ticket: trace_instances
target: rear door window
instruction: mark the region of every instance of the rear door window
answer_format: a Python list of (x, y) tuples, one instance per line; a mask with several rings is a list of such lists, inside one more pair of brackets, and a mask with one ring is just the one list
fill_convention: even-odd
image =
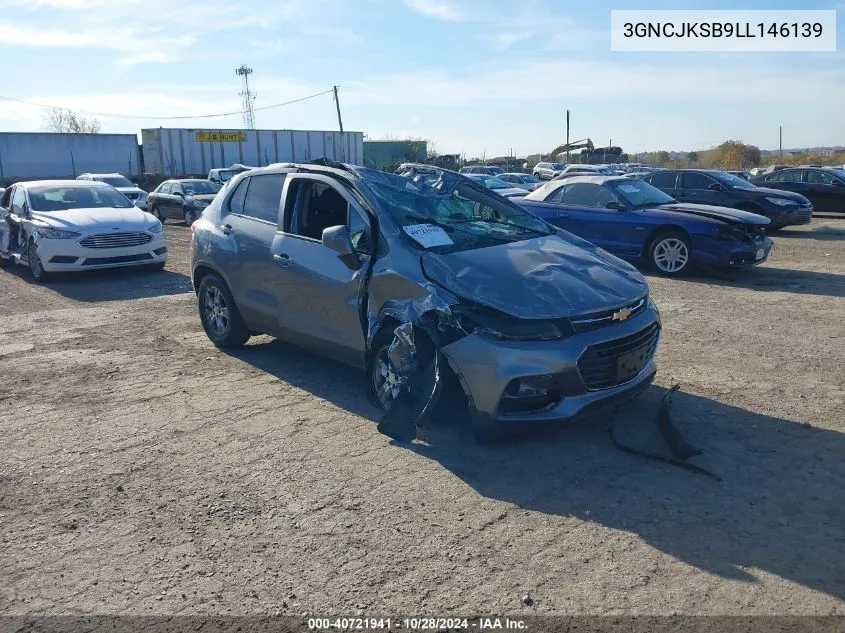
[(655, 187), (662, 189), (674, 189), (676, 185), (677, 172), (671, 171), (665, 172), (657, 172), (648, 176), (648, 182)]
[(281, 197), (285, 174), (266, 174), (249, 177), (249, 184), (243, 204), (242, 214), (246, 216), (276, 224), (278, 221)]
[(681, 189), (705, 190), (716, 181), (707, 176), (697, 172), (681, 172)]
[(232, 195), (229, 199), (228, 206), (228, 212), (235, 214), (244, 214), (244, 205), (250, 178), (245, 178), (240, 182)]

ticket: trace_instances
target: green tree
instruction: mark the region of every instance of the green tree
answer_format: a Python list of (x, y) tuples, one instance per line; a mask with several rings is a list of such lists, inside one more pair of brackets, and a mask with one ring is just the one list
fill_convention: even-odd
[(687, 152), (686, 156), (688, 164), (697, 164), (699, 160), (699, 153), (694, 151), (689, 151), (691, 152)]
[(669, 154), (666, 150), (661, 150), (656, 152), (653, 156), (653, 163), (660, 167), (664, 166), (669, 160)]

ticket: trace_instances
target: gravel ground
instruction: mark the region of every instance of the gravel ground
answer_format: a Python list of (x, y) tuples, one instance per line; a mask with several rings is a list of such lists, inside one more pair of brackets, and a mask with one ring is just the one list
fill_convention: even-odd
[(0, 465), (0, 614), (425, 614), (845, 614), (845, 434), (845, 218), (818, 217), (811, 226), (781, 232), (767, 265), (730, 278), (649, 279), (665, 325), (656, 385), (614, 416), (619, 438), (648, 450), (663, 450), (654, 427), (659, 398), (677, 381), (673, 418), (688, 440), (705, 450), (695, 461), (721, 476), (721, 481), (621, 452), (608, 439), (609, 413), (562, 428), (537, 429), (504, 444), (476, 447), (451, 430), (448, 410), (441, 414), (430, 444), (396, 447), (374, 430), (378, 413), (362, 396), (362, 375), (262, 336), (234, 355), (218, 351), (208, 342), (199, 325), (188, 275), (188, 229), (167, 224), (171, 258), (164, 273), (123, 271), (83, 274), (37, 287), (22, 267), (0, 271), (0, 426), (4, 445)]

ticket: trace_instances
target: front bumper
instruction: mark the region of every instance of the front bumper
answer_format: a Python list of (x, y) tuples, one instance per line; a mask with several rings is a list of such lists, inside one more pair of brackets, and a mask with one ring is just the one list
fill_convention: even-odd
[(810, 224), (812, 220), (814, 210), (812, 205), (805, 207), (800, 207), (771, 217), (772, 223), (772, 228), (779, 228), (788, 226)]
[(772, 240), (767, 237), (763, 237), (752, 242), (735, 240), (719, 240), (702, 236), (693, 237), (692, 261), (698, 265), (720, 268), (744, 268), (764, 263), (768, 258), (773, 246)]
[(160, 263), (166, 261), (168, 257), (164, 232), (154, 235), (151, 241), (138, 246), (106, 248), (86, 248), (79, 244), (80, 240), (50, 239), (40, 238), (37, 245), (39, 257), (46, 272), (78, 271), (84, 270), (121, 267)]
[[(660, 317), (652, 303), (636, 316), (620, 323), (576, 334), (562, 340), (517, 342), (492, 340), (477, 334), (473, 334), (443, 347), (442, 350), (459, 379), (475, 414), (500, 423), (527, 423), (561, 421), (573, 418), (590, 410), (634, 396), (650, 384), (656, 372), (654, 357), (659, 340)], [(636, 335), (656, 325), (657, 333), (651, 353), (640, 370), (624, 383), (604, 388), (589, 389), (579, 369), (579, 361), (588, 349)], [(534, 410), (513, 412), (503, 406), (507, 399), (506, 393), (516, 380), (536, 378), (543, 376), (552, 376), (560, 397), (546, 406)]]

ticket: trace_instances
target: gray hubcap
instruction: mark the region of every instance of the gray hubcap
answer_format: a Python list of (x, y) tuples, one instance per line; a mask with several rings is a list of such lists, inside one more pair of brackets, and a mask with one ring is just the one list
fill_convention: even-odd
[(221, 291), (215, 286), (211, 286), (206, 290), (204, 306), (206, 320), (209, 326), (217, 336), (221, 336), (225, 335), (229, 324), (228, 309)]
[(373, 367), (373, 382), (374, 390), (383, 408), (388, 409), (399, 393), (404, 382), (401, 376), (396, 373), (389, 362), (388, 355), (389, 346), (384, 346), (378, 350)]
[(687, 263), (689, 258), (689, 254), (687, 246), (681, 239), (674, 238), (666, 238), (657, 243), (654, 249), (654, 263), (661, 271), (670, 273), (680, 271)]
[(36, 278), (40, 277), (43, 271), (43, 267), (38, 256), (37, 252), (37, 248), (35, 244), (31, 244), (29, 248), (28, 258), (30, 267), (33, 274)]

